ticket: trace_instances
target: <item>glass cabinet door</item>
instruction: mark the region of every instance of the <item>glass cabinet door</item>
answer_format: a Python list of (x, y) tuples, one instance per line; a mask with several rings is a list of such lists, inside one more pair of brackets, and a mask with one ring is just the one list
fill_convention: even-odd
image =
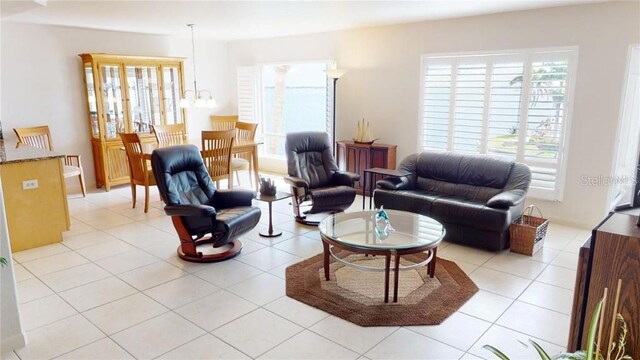
[(169, 125), (182, 123), (182, 113), (179, 104), (182, 92), (179, 72), (180, 70), (178, 66), (163, 66), (164, 98), (164, 102), (166, 115), (166, 124)]
[(101, 79), (102, 99), (104, 110), (106, 138), (108, 139), (117, 138), (117, 133), (126, 131), (124, 118), (123, 103), (123, 99), (119, 66), (115, 65), (103, 65), (101, 68)]
[(129, 101), (131, 131), (136, 132), (151, 132), (151, 125), (161, 125), (160, 101), (158, 81), (158, 72), (156, 67), (152, 66), (127, 66), (126, 71)]
[(95, 87), (93, 75), (93, 69), (90, 63), (85, 63), (84, 65), (86, 86), (87, 95), (89, 112), (90, 124), (93, 138), (99, 138), (100, 132), (99, 126), (97, 104), (96, 100)]

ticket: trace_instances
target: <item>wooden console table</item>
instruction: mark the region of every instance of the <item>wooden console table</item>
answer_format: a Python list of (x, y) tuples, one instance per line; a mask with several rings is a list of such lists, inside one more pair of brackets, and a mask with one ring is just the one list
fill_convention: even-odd
[[(379, 168), (395, 170), (396, 166), (396, 151), (397, 145), (383, 144), (373, 143), (375, 144), (358, 144), (351, 141), (338, 141), (336, 158), (340, 170), (353, 172), (360, 175), (360, 180), (355, 185), (357, 194), (371, 196), (368, 189), (364, 189), (364, 170), (368, 168)], [(378, 179), (369, 179), (375, 181)]]
[[(580, 249), (568, 346), (570, 352), (586, 348), (586, 339), (591, 316), (597, 304), (603, 296), (604, 288), (608, 288), (607, 308), (603, 309), (602, 318), (604, 322), (602, 330), (603, 340), (608, 341), (613, 310), (613, 305), (618, 279), (622, 279), (622, 286), (618, 311), (624, 317), (629, 329), (626, 348), (628, 354), (640, 354), (640, 311), (639, 306), (640, 288), (640, 228), (636, 225), (637, 217), (632, 215), (617, 213), (612, 213), (599, 225), (594, 230), (592, 236)], [(616, 322), (616, 333), (620, 324)]]

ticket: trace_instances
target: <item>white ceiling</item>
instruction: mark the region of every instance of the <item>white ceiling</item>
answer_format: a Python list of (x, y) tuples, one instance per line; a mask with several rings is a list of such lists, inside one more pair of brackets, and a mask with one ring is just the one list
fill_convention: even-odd
[(185, 24), (196, 23), (196, 36), (222, 40), (234, 40), (262, 38), (312, 33), (371, 26), (459, 17), (520, 10), (598, 2), (598, 0), (443, 0), (419, 1), (190, 1), (186, 0), (168, 1), (117, 1), (1, 0), (2, 20), (129, 32), (170, 35), (189, 35), (189, 30)]

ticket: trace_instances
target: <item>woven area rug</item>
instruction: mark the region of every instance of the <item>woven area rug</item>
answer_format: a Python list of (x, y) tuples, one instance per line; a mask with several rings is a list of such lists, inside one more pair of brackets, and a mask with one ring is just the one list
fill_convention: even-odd
[[(435, 278), (428, 277), (426, 266), (400, 272), (398, 302), (393, 304), (393, 271), (390, 275), (390, 303), (384, 303), (384, 271), (363, 271), (343, 264), (332, 259), (330, 275), (331, 281), (324, 280), (323, 255), (320, 254), (286, 268), (286, 294), (290, 297), (361, 326), (438, 325), (458, 309), (478, 291), (477, 287), (461, 269), (453, 262), (437, 258)], [(384, 267), (384, 257), (365, 256), (346, 252), (337, 254), (345, 260), (366, 266)], [(405, 266), (420, 262), (426, 258), (424, 254), (402, 256), (401, 265)]]

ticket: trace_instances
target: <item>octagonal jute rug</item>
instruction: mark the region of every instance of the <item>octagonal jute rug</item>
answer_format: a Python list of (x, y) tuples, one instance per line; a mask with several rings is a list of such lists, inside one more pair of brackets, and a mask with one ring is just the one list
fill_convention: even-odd
[[(320, 254), (286, 268), (286, 294), (290, 297), (361, 326), (438, 325), (458, 309), (479, 290), (472, 281), (454, 262), (438, 258), (434, 279), (428, 276), (426, 266), (401, 271), (399, 277), (398, 303), (393, 303), (393, 270), (390, 275), (390, 303), (384, 303), (384, 271), (364, 271), (343, 264), (332, 259), (329, 282), (324, 279), (323, 255)], [(342, 252), (337, 255), (345, 260), (359, 265), (384, 268), (384, 258)], [(419, 263), (425, 259), (425, 254), (404, 255), (401, 259), (401, 266)]]

